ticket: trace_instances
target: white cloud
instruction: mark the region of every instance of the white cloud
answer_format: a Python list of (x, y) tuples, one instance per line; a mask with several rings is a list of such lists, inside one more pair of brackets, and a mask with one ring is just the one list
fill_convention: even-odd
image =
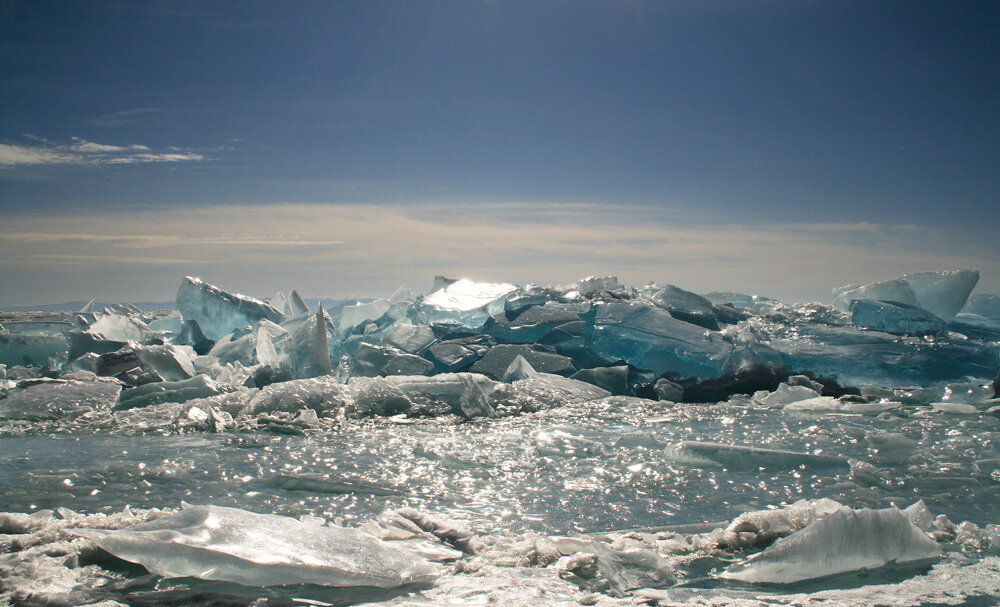
[(190, 150), (180, 150), (173, 148), (166, 152), (155, 152), (147, 146), (136, 144), (121, 146), (97, 143), (74, 137), (70, 143), (62, 144), (53, 143), (41, 138), (30, 136), (36, 143), (23, 145), (0, 143), (0, 168), (11, 168), (25, 166), (60, 165), (76, 165), (91, 166), (148, 163), (166, 163), (205, 160), (204, 155)]

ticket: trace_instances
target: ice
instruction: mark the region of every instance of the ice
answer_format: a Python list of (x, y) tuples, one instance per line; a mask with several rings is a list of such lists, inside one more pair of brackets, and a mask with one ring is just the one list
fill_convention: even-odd
[(900, 303), (868, 300), (853, 300), (849, 308), (853, 324), (861, 328), (886, 332), (899, 335), (910, 335), (919, 336), (939, 334), (946, 329), (947, 325), (944, 321), (923, 309), (918, 307)]
[(584, 296), (593, 295), (602, 291), (612, 291), (622, 286), (619, 282), (617, 276), (590, 276), (579, 281), (574, 285), (577, 292)]
[(287, 297), (285, 313), (287, 317), (292, 318), (305, 315), (310, 313), (309, 307), (294, 288)]
[(564, 375), (570, 375), (576, 371), (571, 359), (556, 352), (554, 348), (541, 345), (528, 345), (500, 344), (489, 349), (486, 354), (472, 365), (470, 372), (480, 373), (494, 379), (501, 379), (511, 364), (517, 357), (521, 357), (529, 363), (532, 368), (540, 372)]
[(291, 362), (291, 370), (294, 378), (306, 378), (329, 374), (332, 370), (329, 349), (326, 317), (321, 304), (316, 313), (310, 316), (292, 331), (285, 343), (289, 350), (288, 354)]
[(351, 332), (354, 328), (380, 318), (390, 310), (392, 304), (389, 300), (383, 299), (377, 299), (373, 301), (365, 303), (359, 303), (342, 308), (337, 319), (337, 327), (340, 335), (345, 335)]
[(27, 364), (42, 367), (48, 366), (50, 359), (61, 358), (68, 351), (68, 343), (66, 337), (59, 335), (27, 334), (5, 333), (0, 332), (0, 363), (10, 366), (23, 365)]
[(595, 539), (592, 544), (593, 550), (597, 557), (597, 567), (608, 581), (615, 595), (622, 596), (632, 590), (643, 588), (656, 588), (670, 586), (676, 583), (676, 577), (670, 564), (653, 550), (641, 549), (613, 550)]
[(434, 374), (436, 370), (435, 365), (431, 362), (421, 357), (415, 355), (403, 353), (397, 353), (390, 358), (381, 368), (380, 373), (384, 375), (424, 375), (429, 376)]
[(796, 468), (800, 466), (823, 467), (847, 465), (847, 459), (837, 456), (821, 455), (783, 450), (695, 441), (683, 441), (667, 447), (664, 452), (665, 457), (669, 460), (698, 467), (723, 467), (733, 470), (754, 470), (758, 468)]
[(533, 438), (535, 442), (535, 450), (538, 455), (547, 456), (583, 458), (590, 457), (601, 454), (604, 450), (602, 444), (578, 434), (579, 431), (569, 427), (565, 428), (555, 428), (539, 430), (533, 433)]
[(606, 390), (613, 395), (627, 395), (629, 390), (628, 381), (628, 366), (612, 366), (610, 367), (600, 367), (581, 370), (570, 376), (571, 379), (587, 382)]
[(196, 373), (192, 361), (193, 350), (171, 345), (148, 346), (132, 343), (129, 345), (143, 365), (154, 372), (164, 381), (180, 381), (193, 377)]
[(88, 327), (87, 331), (97, 336), (103, 337), (105, 339), (117, 341), (142, 341), (144, 334), (145, 327), (141, 325), (134, 319), (118, 315), (103, 315), (95, 322)]
[(920, 307), (943, 319), (950, 319), (962, 310), (980, 277), (978, 270), (957, 270), (948, 272), (924, 272), (907, 274), (903, 277), (909, 284)]
[(958, 270), (954, 271), (924, 272), (908, 274), (893, 280), (885, 281), (854, 288), (847, 288), (835, 293), (834, 305), (843, 312), (849, 312), (851, 300), (873, 300), (896, 303), (919, 307), (944, 320), (952, 319), (962, 309), (979, 279), (979, 270)]
[(421, 397), (429, 397), (456, 408), (460, 405), (461, 396), (466, 392), (467, 385), (465, 379), (470, 379), (477, 382), (489, 399), (496, 388), (497, 382), (481, 374), (465, 373), (443, 373), (431, 377), (417, 376), (392, 376), (384, 378), (387, 382), (401, 389), (408, 398)]
[(489, 336), (482, 335), (443, 341), (433, 345), (428, 350), (428, 355), (444, 372), (454, 372), (463, 370), (469, 367), (489, 350), (495, 343)]
[(202, 332), (211, 340), (218, 340), (237, 329), (255, 324), (260, 318), (279, 323), (285, 320), (285, 315), (269, 304), (254, 298), (228, 292), (195, 278), (188, 276), (183, 279), (178, 290), (175, 303), (185, 321), (195, 320)]
[(194, 506), (172, 515), (110, 533), (96, 540), (98, 546), (121, 559), (140, 564), (152, 573), (165, 577), (190, 577), (258, 586), (313, 584), (328, 586), (364, 586), (390, 588), (408, 584), (432, 582), (438, 572), (434, 566), (413, 553), (394, 547), (363, 532), (349, 528), (320, 526), (277, 515), (259, 514), (233, 508), (214, 506)]
[(419, 355), (435, 342), (436, 338), (430, 327), (419, 325), (414, 325), (407, 323), (399, 323), (386, 337), (382, 343), (385, 346), (393, 347), (406, 353)]
[(506, 283), (477, 283), (464, 278), (436, 290), (426, 296), (414, 308), (417, 318), (424, 324), (442, 323), (474, 328), (481, 327), (491, 315), (503, 311), (506, 298), (517, 290), (517, 286)]
[(311, 409), (322, 415), (328, 412), (343, 410), (351, 399), (351, 395), (347, 385), (337, 382), (332, 376), (326, 375), (319, 377), (295, 380), (271, 384), (249, 394), (246, 407), (246, 413), (253, 414), (264, 412), (296, 412), (302, 409)]
[(112, 381), (107, 382), (101, 381), (86, 382), (76, 381), (45, 382), (29, 386), (11, 394), (0, 401), (0, 418), (33, 420), (42, 419), (70, 419), (94, 410), (109, 410), (114, 406), (121, 390), (120, 383)]
[(719, 330), (719, 326), (714, 314), (712, 303), (707, 299), (701, 296), (672, 285), (667, 285), (655, 290), (651, 296), (651, 300), (658, 306), (668, 311), (674, 318), (714, 330)]
[(486, 395), (482, 387), (469, 374), (464, 374), (459, 376), (464, 386), (464, 389), (459, 401), (459, 407), (462, 412), (467, 418), (484, 417), (493, 417), (495, 414), (495, 410), (490, 404)]
[(985, 318), (991, 318), (995, 319), (1000, 318), (1000, 295), (992, 294), (978, 294), (970, 296), (961, 312)]
[(527, 360), (519, 354), (511, 362), (504, 374), (501, 380), (505, 383), (510, 383), (518, 380), (527, 379), (537, 374), (537, 372)]
[(778, 387), (774, 392), (767, 393), (759, 398), (755, 395), (754, 400), (760, 404), (767, 407), (782, 407), (796, 402), (814, 398), (819, 396), (818, 392), (812, 388), (799, 385), (793, 386), (783, 382)]
[(674, 319), (668, 312), (643, 304), (625, 303), (598, 304), (591, 343), (592, 351), (609, 363), (625, 361), (637, 368), (650, 371), (657, 375), (673, 373), (682, 377), (713, 378), (720, 376), (724, 362), (734, 347), (720, 335), (693, 324)]
[(790, 505), (780, 508), (747, 512), (740, 515), (726, 526), (718, 540), (720, 545), (730, 548), (743, 548), (765, 545), (796, 532), (810, 524), (845, 507), (834, 500), (824, 498), (816, 501), (799, 500)]
[(150, 383), (122, 392), (115, 409), (120, 410), (142, 407), (160, 403), (171, 402), (181, 403), (189, 400), (216, 395), (225, 391), (224, 387), (217, 385), (215, 381), (202, 373), (189, 379), (176, 381)]
[(896, 508), (874, 510), (868, 508), (859, 510), (841, 509), (793, 534), (781, 539), (764, 551), (726, 569), (719, 577), (754, 583), (787, 584), (844, 573), (881, 568), (888, 565), (901, 566), (926, 564), (939, 558), (942, 552), (940, 545), (929, 538)]
[(610, 392), (589, 383), (551, 374), (536, 372), (535, 374), (508, 384), (498, 384), (494, 393), (490, 395), (492, 402), (505, 401), (521, 409), (532, 410), (545, 409), (574, 404), (579, 404), (611, 396)]
[(255, 354), (258, 361), (262, 365), (274, 368), (280, 367), (281, 360), (272, 341), (270, 332), (263, 326), (259, 326), (257, 332), (255, 350)]
[(848, 288), (834, 289), (835, 296), (833, 304), (839, 310), (845, 313), (849, 311), (851, 300), (871, 300), (892, 302), (916, 306), (920, 306), (909, 284), (902, 278), (892, 280), (882, 281), (863, 286)]

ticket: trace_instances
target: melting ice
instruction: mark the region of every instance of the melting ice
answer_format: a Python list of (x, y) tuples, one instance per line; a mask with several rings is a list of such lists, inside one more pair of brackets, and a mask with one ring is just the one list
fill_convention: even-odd
[(174, 312), (144, 312), (126, 304), (54, 318), (5, 315), (0, 332), (0, 460), (0, 598), (14, 604), (164, 605), (209, 600), (245, 605), (338, 604), (734, 604), (800, 603), (917, 605), (998, 600), (1000, 590), (1000, 398), (1000, 317), (996, 296), (974, 293), (978, 271), (918, 272), (876, 283), (834, 289), (832, 304), (789, 305), (761, 296), (732, 293), (695, 294), (673, 285), (627, 286), (612, 277), (589, 277), (569, 286), (518, 285), (438, 278), (425, 296), (401, 288), (386, 299), (312, 310), (296, 290), (261, 301), (190, 277), (182, 279)]

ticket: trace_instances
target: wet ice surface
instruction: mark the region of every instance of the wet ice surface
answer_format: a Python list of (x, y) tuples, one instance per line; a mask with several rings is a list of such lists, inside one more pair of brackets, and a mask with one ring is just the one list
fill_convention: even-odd
[[(1000, 420), (991, 416), (959, 416), (923, 407), (903, 407), (876, 417), (841, 413), (801, 413), (756, 407), (747, 398), (715, 405), (677, 404), (613, 397), (601, 401), (503, 419), (461, 423), (432, 419), (402, 424), (384, 420), (353, 421), (306, 436), (258, 434), (121, 435), (5, 437), (0, 443), (0, 484), (3, 488), (3, 511), (22, 512), (68, 507), (83, 513), (115, 513), (127, 504), (136, 509), (178, 507), (182, 501), (298, 517), (315, 516), (354, 528), (388, 510), (409, 507), (457, 522), (481, 538), (529, 535), (585, 537), (605, 531), (729, 521), (742, 512), (769, 508), (801, 499), (831, 498), (851, 508), (905, 507), (922, 498), (932, 513), (983, 526), (1000, 523)], [(668, 456), (662, 448), (683, 441), (701, 441), (827, 456), (831, 465), (784, 457), (746, 455), (738, 466), (707, 462), (684, 462)], [(512, 584), (510, 599), (531, 604), (532, 583), (490, 566), (470, 578), (466, 587)], [(743, 553), (708, 555), (680, 574), (693, 579), (724, 568)], [(516, 572), (516, 576), (556, 576), (551, 567)], [(702, 590), (730, 591), (711, 581)], [(126, 603), (135, 596), (124, 591), (114, 595)], [(867, 469), (847, 464), (848, 459), (866, 462)], [(446, 578), (434, 590), (439, 593), (451, 583)], [(567, 600), (580, 598), (576, 589)]]
[(996, 396), (1000, 329), (994, 299), (982, 298), (957, 315), (979, 275), (964, 271), (913, 274), (875, 284), (835, 289), (839, 310), (819, 304), (787, 305), (765, 298), (728, 293), (700, 296), (672, 286), (627, 287), (612, 277), (590, 277), (568, 286), (485, 284), (439, 278), (425, 297), (400, 288), (391, 298), (312, 311), (295, 291), (262, 302), (188, 278), (181, 282), (177, 312), (150, 314), (124, 304), (57, 317), (4, 317), (0, 332), (0, 601), (20, 605), (228, 605), (375, 604), (526, 605), (995, 604), (1000, 597), (1000, 400)]

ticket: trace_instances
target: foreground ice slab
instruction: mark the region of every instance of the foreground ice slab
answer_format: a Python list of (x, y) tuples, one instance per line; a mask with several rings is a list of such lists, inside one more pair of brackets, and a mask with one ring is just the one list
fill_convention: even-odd
[(358, 530), (305, 523), (291, 518), (216, 506), (199, 506), (186, 509), (176, 514), (116, 531), (98, 538), (97, 543), (101, 548), (122, 559), (140, 564), (152, 573), (166, 577), (195, 577), (206, 580), (225, 581), (254, 586), (313, 584), (328, 586), (362, 586), (390, 588), (407, 584), (431, 582), (436, 574), (435, 566), (414, 554), (392, 546)]
[(206, 337), (212, 340), (217, 340), (239, 328), (251, 325), (262, 319), (278, 323), (285, 321), (285, 316), (271, 305), (251, 297), (230, 293), (192, 277), (188, 276), (183, 279), (177, 294), (175, 304), (185, 320), (195, 320)]
[(845, 573), (880, 568), (888, 565), (925, 564), (941, 557), (941, 546), (929, 538), (897, 508), (878, 510), (867, 509), (859, 510), (841, 509), (793, 534), (781, 539), (764, 551), (727, 569), (719, 577), (755, 583), (787, 584)]

